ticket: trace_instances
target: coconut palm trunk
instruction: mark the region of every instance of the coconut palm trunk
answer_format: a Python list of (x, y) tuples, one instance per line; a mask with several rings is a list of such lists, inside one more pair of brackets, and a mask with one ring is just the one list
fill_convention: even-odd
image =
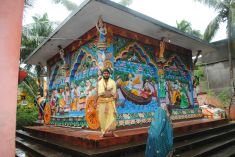
[(228, 40), (227, 38), (228, 44), (228, 52), (229, 66), (230, 90), (231, 100), (229, 108), (230, 118), (234, 120), (235, 120), (235, 100), (234, 89), (233, 72), (233, 68), (232, 57), (235, 53), (234, 47), (231, 43), (235, 44), (234, 33), (235, 25), (234, 19), (235, 13), (234, 14), (235, 6), (235, 0), (195, 0), (208, 6), (209, 7), (214, 8), (217, 13), (218, 11), (218, 14), (208, 25), (205, 31), (204, 36), (204, 40), (211, 41), (214, 36), (218, 30), (219, 28), (219, 24), (223, 22), (227, 22), (227, 34)]

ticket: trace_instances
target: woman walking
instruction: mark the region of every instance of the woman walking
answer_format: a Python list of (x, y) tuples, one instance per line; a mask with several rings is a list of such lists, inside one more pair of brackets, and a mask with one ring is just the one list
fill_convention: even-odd
[(170, 157), (172, 156), (173, 148), (173, 132), (172, 125), (170, 120), (169, 113), (165, 104), (161, 107), (157, 108), (156, 112), (155, 112), (153, 120), (151, 123), (148, 133), (148, 140), (146, 146), (145, 157)]

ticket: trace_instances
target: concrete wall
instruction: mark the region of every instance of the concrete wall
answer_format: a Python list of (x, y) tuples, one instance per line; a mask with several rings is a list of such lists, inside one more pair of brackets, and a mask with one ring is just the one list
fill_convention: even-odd
[(20, 46), (21, 38), (22, 22), (23, 8), (24, 0), (1, 0), (0, 11), (0, 77), (0, 100), (1, 98), (0, 107), (0, 157), (11, 157), (15, 156), (15, 140), (16, 118), (16, 111), (17, 93), (17, 89), (19, 68), (19, 64)]
[[(229, 88), (230, 84), (230, 80), (228, 56), (227, 45), (227, 40), (224, 40), (212, 43), (215, 45), (218, 51), (217, 52), (213, 52), (203, 56), (204, 57), (200, 58), (198, 62), (203, 63), (205, 78), (207, 82), (205, 82), (207, 87), (216, 91), (221, 91), (226, 88)], [(233, 60), (233, 64), (234, 74), (235, 72), (235, 60)]]

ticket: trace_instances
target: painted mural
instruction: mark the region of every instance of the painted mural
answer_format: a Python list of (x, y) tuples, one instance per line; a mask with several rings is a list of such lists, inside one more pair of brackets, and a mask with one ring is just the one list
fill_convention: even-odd
[(95, 130), (99, 127), (96, 120), (97, 116), (93, 106), (96, 93), (96, 86), (97, 82), (101, 77), (101, 70), (108, 67), (114, 72), (111, 77), (116, 81), (118, 95), (117, 106), (117, 110), (118, 114), (117, 118), (119, 127), (123, 127), (133, 125), (139, 126), (150, 123), (155, 110), (162, 104), (166, 104), (172, 113), (171, 120), (177, 120), (201, 117), (202, 113), (194, 101), (194, 91), (192, 81), (191, 68), (191, 54), (183, 54), (185, 53), (170, 50), (164, 38), (161, 39), (156, 45), (144, 44), (144, 42), (121, 36), (112, 32), (112, 28), (106, 25), (100, 17), (96, 25), (97, 35), (89, 41), (80, 47), (74, 52), (64, 54), (60, 53), (61, 59), (51, 70), (49, 86), (52, 112), (52, 118), (50, 124), (57, 125), (64, 125), (82, 127), (88, 127)]

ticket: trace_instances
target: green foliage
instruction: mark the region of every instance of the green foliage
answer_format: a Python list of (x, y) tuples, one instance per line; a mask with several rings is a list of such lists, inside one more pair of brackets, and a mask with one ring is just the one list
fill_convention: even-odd
[(45, 40), (53, 30), (53, 23), (49, 21), (47, 13), (46, 13), (41, 16), (37, 15), (32, 17), (34, 21), (32, 24), (25, 25), (23, 28), (22, 35), (21, 49), (20, 56), (20, 62), (22, 63), (37, 46), (44, 40)]
[(194, 70), (194, 75), (198, 77), (200, 79), (202, 79), (204, 76), (204, 67), (196, 65), (196, 70)]
[(229, 88), (224, 88), (223, 91), (218, 93), (217, 96), (220, 101), (225, 105), (223, 106), (229, 106), (230, 100), (230, 92)]
[(67, 10), (72, 11), (78, 7), (79, 6), (75, 3), (69, 0), (54, 0), (52, 1), (56, 4), (61, 4), (65, 7), (66, 7)]
[(202, 39), (203, 36), (199, 30), (196, 30), (192, 29), (191, 23), (185, 20), (181, 20), (180, 22), (176, 21), (177, 29), (181, 30), (183, 32), (187, 33), (191, 35)]
[(120, 0), (119, 3), (125, 6), (128, 6), (132, 4), (133, 0)]
[(24, 0), (24, 5), (27, 9), (27, 7), (32, 7), (34, 3), (35, 0)]
[(34, 124), (32, 123), (37, 120), (38, 111), (37, 107), (31, 104), (27, 105), (28, 106), (18, 105), (17, 107), (16, 124), (16, 129), (21, 129), (25, 126), (29, 126)]
[(215, 35), (219, 28), (219, 25), (221, 21), (221, 17), (220, 16), (216, 16), (208, 25), (205, 31), (203, 39), (207, 41), (211, 41)]

